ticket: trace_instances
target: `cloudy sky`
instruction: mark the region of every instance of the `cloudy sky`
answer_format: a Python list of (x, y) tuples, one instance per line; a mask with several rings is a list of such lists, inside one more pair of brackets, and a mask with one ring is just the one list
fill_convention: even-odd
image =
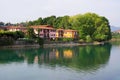
[(45, 17), (53, 15), (60, 16), (68, 15), (83, 14), (87, 12), (97, 13), (98, 14), (102, 16), (104, 16), (109, 19), (110, 23), (110, 25), (114, 25), (115, 26), (120, 27), (120, 0), (0, 0), (0, 21), (7, 22), (15, 23), (19, 22), (23, 22), (38, 19), (36, 18), (43, 17), (43, 18)]

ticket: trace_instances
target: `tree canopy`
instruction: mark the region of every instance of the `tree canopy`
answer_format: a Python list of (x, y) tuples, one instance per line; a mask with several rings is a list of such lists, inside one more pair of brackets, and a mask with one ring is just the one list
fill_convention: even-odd
[(82, 39), (86, 40), (88, 37), (89, 35), (89, 39), (90, 38), (95, 41), (103, 41), (111, 39), (111, 31), (110, 27), (109, 22), (106, 18), (98, 15), (94, 13), (87, 13), (83, 15), (81, 15), (81, 14), (70, 17), (70, 21), (72, 28), (78, 30), (79, 32), (79, 37)]

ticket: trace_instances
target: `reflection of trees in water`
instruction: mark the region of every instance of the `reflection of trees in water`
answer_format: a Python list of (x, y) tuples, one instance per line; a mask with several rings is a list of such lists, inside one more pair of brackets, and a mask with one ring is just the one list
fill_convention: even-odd
[[(23, 57), (25, 61), (26, 60), (28, 64), (38, 63), (39, 64), (46, 64), (50, 66), (54, 66), (58, 65), (61, 66), (65, 66), (73, 68), (85, 70), (90, 69), (94, 69), (100, 67), (102, 65), (107, 63), (109, 59), (111, 47), (111, 45), (101, 45), (97, 46), (86, 46), (72, 47), (68, 47), (52, 48), (47, 48), (31, 49), (25, 49), (13, 50), (8, 52), (8, 51), (2, 53), (2, 55), (0, 52), (0, 62), (2, 58), (3, 59), (6, 60), (7, 63), (7, 60), (12, 62), (12, 59), (14, 59), (15, 61), (19, 60), (17, 61), (23, 60)], [(7, 56), (9, 57), (4, 57)], [(10, 57), (11, 57), (13, 58), (9, 58)], [(4, 54), (6, 55), (3, 55)]]
[(100, 67), (102, 65), (107, 63), (109, 59), (111, 47), (110, 45), (108, 46), (109, 45), (104, 45), (102, 46), (87, 46), (79, 47), (79, 52), (76, 57), (75, 59), (74, 57), (74, 60), (72, 64), (73, 65), (72, 68), (74, 66), (81, 69), (81, 68), (87, 70), (85, 69), (89, 69), (94, 68), (94, 69)]
[[(47, 59), (45, 58), (49, 59), (47, 63), (48, 64), (54, 66), (52, 65), (67, 66), (74, 68), (82, 69), (86, 70), (87, 69), (94, 69), (98, 68), (103, 65), (107, 63), (109, 59), (111, 47), (111, 45), (100, 45), (98, 46), (88, 46), (72, 47), (62, 48), (58, 48), (54, 49), (56, 50), (56, 53), (55, 55), (55, 51), (54, 54), (54, 55), (51, 59), (50, 56), (45, 56), (45, 54), (51, 55), (52, 53), (49, 54), (50, 51), (47, 51), (49, 52), (41, 55), (46, 57), (42, 58), (42, 61), (40, 61), (41, 64), (42, 62), (43, 61)], [(55, 57), (56, 54), (57, 54), (57, 57)], [(45, 61), (44, 63), (46, 63)]]
[(18, 54), (13, 50), (9, 49), (1, 49), (0, 52), (0, 65), (2, 63), (3, 65), (3, 63), (16, 62), (20, 62), (24, 60), (24, 58)]
[(119, 46), (120, 48), (120, 41), (114, 41), (110, 43), (114, 46)]

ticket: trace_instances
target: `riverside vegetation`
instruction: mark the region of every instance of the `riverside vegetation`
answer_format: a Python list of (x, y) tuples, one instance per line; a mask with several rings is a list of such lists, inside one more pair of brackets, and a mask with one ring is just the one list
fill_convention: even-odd
[[(6, 36), (7, 35), (8, 39), (7, 37), (8, 40), (10, 35), (11, 36), (12, 34), (13, 39), (16, 40), (16, 36), (18, 38), (23, 38), (25, 37), (29, 39), (34, 39), (38, 41), (40, 45), (44, 43), (43, 39), (42, 39), (38, 37), (36, 37), (36, 36), (33, 29), (31, 28), (29, 28), (29, 26), (38, 25), (50, 25), (57, 29), (61, 28), (65, 29), (69, 29), (78, 30), (79, 34), (79, 38), (78, 41), (83, 42), (93, 42), (95, 41), (100, 42), (110, 40), (112, 38), (111, 31), (108, 19), (102, 16), (100, 16), (94, 13), (88, 13), (84, 14), (79, 14), (72, 16), (67, 16), (69, 15), (60, 17), (53, 16), (42, 18), (41, 17), (36, 20), (32, 21), (19, 23), (15, 24), (10, 24), (9, 22), (9, 25), (21, 25), (28, 28), (27, 33), (28, 34), (23, 34), (21, 31), (20, 34), (17, 33), (19, 32), (8, 32), (6, 33), (6, 31), (0, 31), (0, 37)], [(8, 23), (6, 24), (1, 22), (0, 25), (7, 26), (8, 24)], [(70, 40), (74, 40), (72, 39), (67, 39)], [(18, 34), (19, 36), (17, 36)], [(64, 40), (63, 38), (62, 40)], [(67, 40), (66, 38), (65, 40)]]

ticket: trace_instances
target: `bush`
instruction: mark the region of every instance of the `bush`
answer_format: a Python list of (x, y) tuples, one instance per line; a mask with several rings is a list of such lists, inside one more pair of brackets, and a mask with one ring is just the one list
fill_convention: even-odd
[(1, 38), (0, 41), (0, 46), (3, 46), (10, 45), (14, 44), (14, 39), (10, 37), (3, 37), (5, 38)]
[(37, 40), (37, 41), (39, 44), (39, 45), (43, 46), (44, 42), (44, 39), (38, 37)]
[(82, 39), (81, 39), (78, 41), (81, 43), (86, 41)]
[(62, 41), (66, 42), (73, 41), (73, 38), (58, 38), (58, 41)]
[(91, 35), (87, 35), (86, 38), (86, 42), (92, 42), (93, 41), (91, 37), (89, 36)]

